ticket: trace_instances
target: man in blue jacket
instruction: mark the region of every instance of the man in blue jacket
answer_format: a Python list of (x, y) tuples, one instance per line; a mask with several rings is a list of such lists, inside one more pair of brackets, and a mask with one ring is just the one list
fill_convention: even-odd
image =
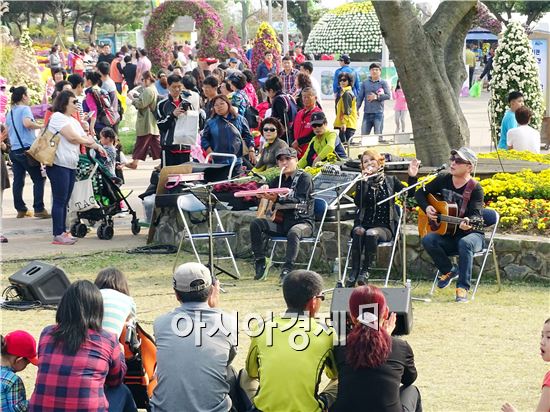
[(336, 100), (338, 99), (341, 89), (338, 81), (340, 74), (346, 72), (351, 74), (354, 80), (351, 85), (355, 95), (357, 96), (359, 92), (360, 84), (358, 73), (354, 69), (350, 67), (351, 60), (349, 56), (344, 54), (339, 57), (340, 68), (336, 70), (333, 79), (333, 91)]
[(388, 84), (385, 80), (381, 79), (381, 66), (377, 63), (372, 63), (369, 67), (370, 77), (362, 83), (357, 98), (357, 109), (358, 113), (364, 99), (365, 103), (364, 112), (361, 130), (362, 135), (369, 134), (374, 126), (374, 134), (383, 134), (384, 106), (384, 101), (390, 99), (390, 89)]

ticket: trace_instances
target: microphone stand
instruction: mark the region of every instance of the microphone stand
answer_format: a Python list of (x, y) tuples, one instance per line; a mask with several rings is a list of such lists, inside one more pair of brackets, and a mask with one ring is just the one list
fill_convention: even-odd
[[(341, 226), (340, 203), (340, 192), (343, 186), (347, 186), (350, 185), (350, 181), (338, 184), (334, 186), (312, 193), (312, 197), (313, 196), (329, 191), (335, 190), (337, 195), (336, 199), (337, 201), (336, 208), (337, 230), (337, 241), (338, 271), (338, 279), (336, 287), (341, 288), (344, 284), (344, 280), (342, 275), (341, 262)], [(360, 174), (352, 180), (351, 184), (354, 184), (360, 181), (365, 181), (371, 178), (379, 175), (381, 173), (376, 173), (371, 175), (366, 175)]]
[(223, 180), (224, 181), (211, 182), (190, 187), (183, 189), (182, 192), (187, 191), (191, 192), (195, 189), (206, 189), (207, 195), (207, 211), (209, 250), (209, 259), (207, 267), (209, 268), (212, 277), (214, 280), (215, 275), (214, 271), (215, 269), (221, 273), (225, 274), (236, 280), (240, 277), (233, 274), (213, 263), (214, 261), (213, 229), (213, 221), (212, 216), (214, 208), (212, 189), (214, 185), (220, 184), (237, 182), (252, 179), (248, 176), (239, 178)]
[[(406, 194), (402, 198), (403, 203), (401, 217), (401, 226), (402, 248), (402, 269), (403, 285), (407, 285), (406, 258), (406, 233), (404, 229), (406, 221), (407, 201), (407, 193), (414, 188), (420, 185), (424, 185), (426, 183), (423, 181), (419, 181), (413, 185), (406, 187), (393, 195), (388, 197), (377, 203), (378, 206), (393, 199)], [(431, 299), (418, 298), (412, 297), (413, 300), (417, 300), (425, 302), (431, 302)], [(436, 169), (426, 176), (427, 179), (438, 174)], [(392, 263), (390, 261), (390, 266)]]

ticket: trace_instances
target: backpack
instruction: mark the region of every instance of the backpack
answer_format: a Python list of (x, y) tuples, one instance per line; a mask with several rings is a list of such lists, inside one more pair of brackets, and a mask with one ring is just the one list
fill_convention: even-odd
[(120, 120), (120, 116), (119, 112), (112, 109), (109, 95), (103, 90), (99, 90), (92, 87), (91, 91), (95, 101), (98, 110), (97, 117), (98, 121), (103, 124), (110, 127), (115, 126)]
[(246, 109), (244, 116), (246, 119), (250, 128), (253, 129), (257, 128), (259, 125), (258, 119), (259, 115), (259, 111), (251, 105), (249, 104)]
[(279, 96), (285, 101), (286, 108), (284, 118), (284, 124), (288, 140), (293, 141), (293, 125), (296, 115), (298, 111), (298, 107), (294, 97), (288, 94), (283, 94)]

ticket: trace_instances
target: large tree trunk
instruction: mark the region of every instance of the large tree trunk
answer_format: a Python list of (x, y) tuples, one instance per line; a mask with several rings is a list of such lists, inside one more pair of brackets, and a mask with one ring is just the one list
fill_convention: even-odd
[(73, 37), (74, 38), (73, 42), (76, 43), (78, 40), (78, 33), (77, 31), (79, 22), (81, 15), (80, 5), (79, 7), (78, 5), (74, 19), (74, 22), (72, 27)]
[(248, 39), (247, 21), (249, 17), (250, 9), (250, 4), (249, 0), (241, 0), (242, 13), (241, 26), (241, 43), (243, 47), (245, 46)]
[(90, 44), (91, 42), (95, 43), (96, 41), (97, 36), (96, 35), (96, 26), (97, 16), (97, 12), (94, 12), (91, 19), (89, 38), (89, 40)]
[(426, 24), (422, 25), (418, 18), (416, 9), (410, 1), (373, 1), (381, 29), (399, 76), (407, 100), (413, 127), (416, 155), (425, 165), (438, 166), (447, 160), (451, 149), (469, 144), (469, 129), (459, 104), (458, 95), (462, 85), (467, 76), (463, 60), (464, 39), (475, 14), (476, 0), (456, 2), (443, 2)]

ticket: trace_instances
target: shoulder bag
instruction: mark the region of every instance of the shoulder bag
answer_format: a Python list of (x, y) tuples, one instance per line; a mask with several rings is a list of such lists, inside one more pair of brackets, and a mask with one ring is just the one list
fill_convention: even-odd
[(37, 161), (47, 166), (52, 166), (55, 159), (55, 156), (61, 137), (58, 130), (53, 134), (46, 125), (39, 136), (35, 140), (29, 149), (26, 153)]
[(40, 164), (34, 157), (30, 155), (29, 150), (29, 148), (26, 148), (23, 144), (19, 134), (15, 125), (13, 114), (13, 108), (10, 112), (12, 123), (17, 138), (21, 147), (24, 151), (23, 155), (24, 154), (26, 158), (27, 165), (30, 167), (38, 167)]

